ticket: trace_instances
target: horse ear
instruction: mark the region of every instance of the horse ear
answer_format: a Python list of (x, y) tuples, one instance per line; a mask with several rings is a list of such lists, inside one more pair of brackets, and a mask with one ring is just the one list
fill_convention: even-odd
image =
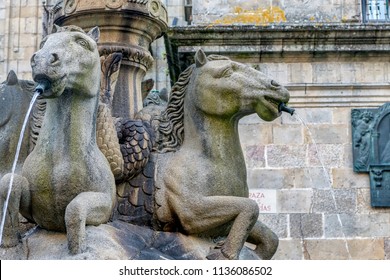
[(202, 49), (200, 49), (196, 52), (195, 57), (196, 67), (201, 67), (206, 64), (208, 60), (206, 56), (206, 55)]
[(56, 24), (53, 24), (52, 28), (51, 33), (56, 33), (62, 28)]
[(98, 42), (100, 35), (100, 31), (98, 27), (97, 26), (93, 28), (88, 32), (88, 34), (91, 38), (97, 42)]
[(18, 83), (18, 78), (16, 73), (12, 70), (8, 73), (8, 74), (6, 82), (6, 84), (10, 86), (15, 85)]

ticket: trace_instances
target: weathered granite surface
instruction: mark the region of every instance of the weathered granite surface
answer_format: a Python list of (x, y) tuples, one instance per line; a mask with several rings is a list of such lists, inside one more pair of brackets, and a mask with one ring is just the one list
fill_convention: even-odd
[[(0, 259), (17, 260), (47, 260), (51, 259), (58, 260), (82, 259), (95, 260), (124, 260), (128, 259), (137, 260), (159, 260), (166, 259), (189, 260), (200, 260), (205, 259), (210, 250), (216, 245), (211, 241), (192, 236), (188, 236), (178, 233), (161, 232), (119, 221), (114, 222), (97, 226), (87, 226), (86, 231), (86, 241), (87, 247), (85, 252), (80, 254), (74, 255), (69, 254), (66, 235), (65, 233), (50, 232), (38, 227), (34, 227), (25, 233), (21, 243), (17, 246), (12, 248), (0, 248)], [(250, 248), (244, 246), (240, 255), (240, 259), (259, 259)]]

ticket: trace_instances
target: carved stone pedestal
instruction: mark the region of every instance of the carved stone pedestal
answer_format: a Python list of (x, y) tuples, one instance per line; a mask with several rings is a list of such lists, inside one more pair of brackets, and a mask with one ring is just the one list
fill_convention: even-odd
[(67, 25), (76, 25), (86, 30), (88, 30), (95, 26), (99, 27), (101, 33), (99, 43), (99, 47), (100, 55), (107, 55), (114, 52), (121, 52), (123, 55), (123, 59), (113, 102), (113, 115), (127, 118), (132, 116), (142, 108), (141, 84), (146, 72), (153, 62), (153, 58), (149, 50), (150, 45), (155, 39), (159, 37), (166, 31), (168, 18), (166, 9), (160, 0), (66, 0), (63, 5), (63, 9), (56, 15), (54, 20), (55, 24), (62, 26)]

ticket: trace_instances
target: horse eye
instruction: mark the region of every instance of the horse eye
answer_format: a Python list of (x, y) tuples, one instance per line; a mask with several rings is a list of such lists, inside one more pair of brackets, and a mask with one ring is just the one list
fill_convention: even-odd
[(232, 75), (233, 73), (233, 69), (231, 67), (227, 67), (229, 68), (224, 69), (222, 73), (221, 77), (228, 77)]
[(86, 40), (82, 39), (78, 39), (77, 42), (78, 44), (85, 48), (89, 48), (89, 44)]
[(39, 49), (43, 48), (44, 44), (45, 46), (46, 40), (43, 40), (40, 44), (39, 48), (41, 48)]
[(277, 82), (275, 80), (271, 80), (271, 85), (274, 87), (280, 87), (281, 85)]

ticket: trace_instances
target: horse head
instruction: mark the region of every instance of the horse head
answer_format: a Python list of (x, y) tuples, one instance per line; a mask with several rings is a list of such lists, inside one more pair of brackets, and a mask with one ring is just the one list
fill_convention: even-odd
[(97, 45), (97, 41), (100, 34), (99, 29), (96, 27), (85, 33), (81, 28), (74, 26), (61, 27), (55, 26), (53, 33), (44, 38), (41, 44), (41, 48), (32, 56), (31, 61), (33, 79), (38, 83), (47, 85), (42, 95), (46, 97), (58, 97), (66, 90), (71, 89), (91, 97), (96, 96), (99, 92), (99, 83), (89, 77), (93, 77), (100, 78), (100, 60)]
[(197, 95), (190, 98), (195, 98), (198, 109), (209, 115), (217, 115), (225, 117), (233, 117), (238, 119), (248, 114), (257, 113), (262, 120), (271, 121), (278, 117), (281, 113), (279, 108), (280, 104), (289, 102), (289, 92), (281, 85), (261, 72), (254, 69), (248, 66), (231, 60), (226, 57), (215, 55), (211, 55), (207, 57), (203, 51), (199, 50), (195, 56), (195, 69), (196, 75), (194, 75), (193, 89), (188, 92), (193, 92)]

